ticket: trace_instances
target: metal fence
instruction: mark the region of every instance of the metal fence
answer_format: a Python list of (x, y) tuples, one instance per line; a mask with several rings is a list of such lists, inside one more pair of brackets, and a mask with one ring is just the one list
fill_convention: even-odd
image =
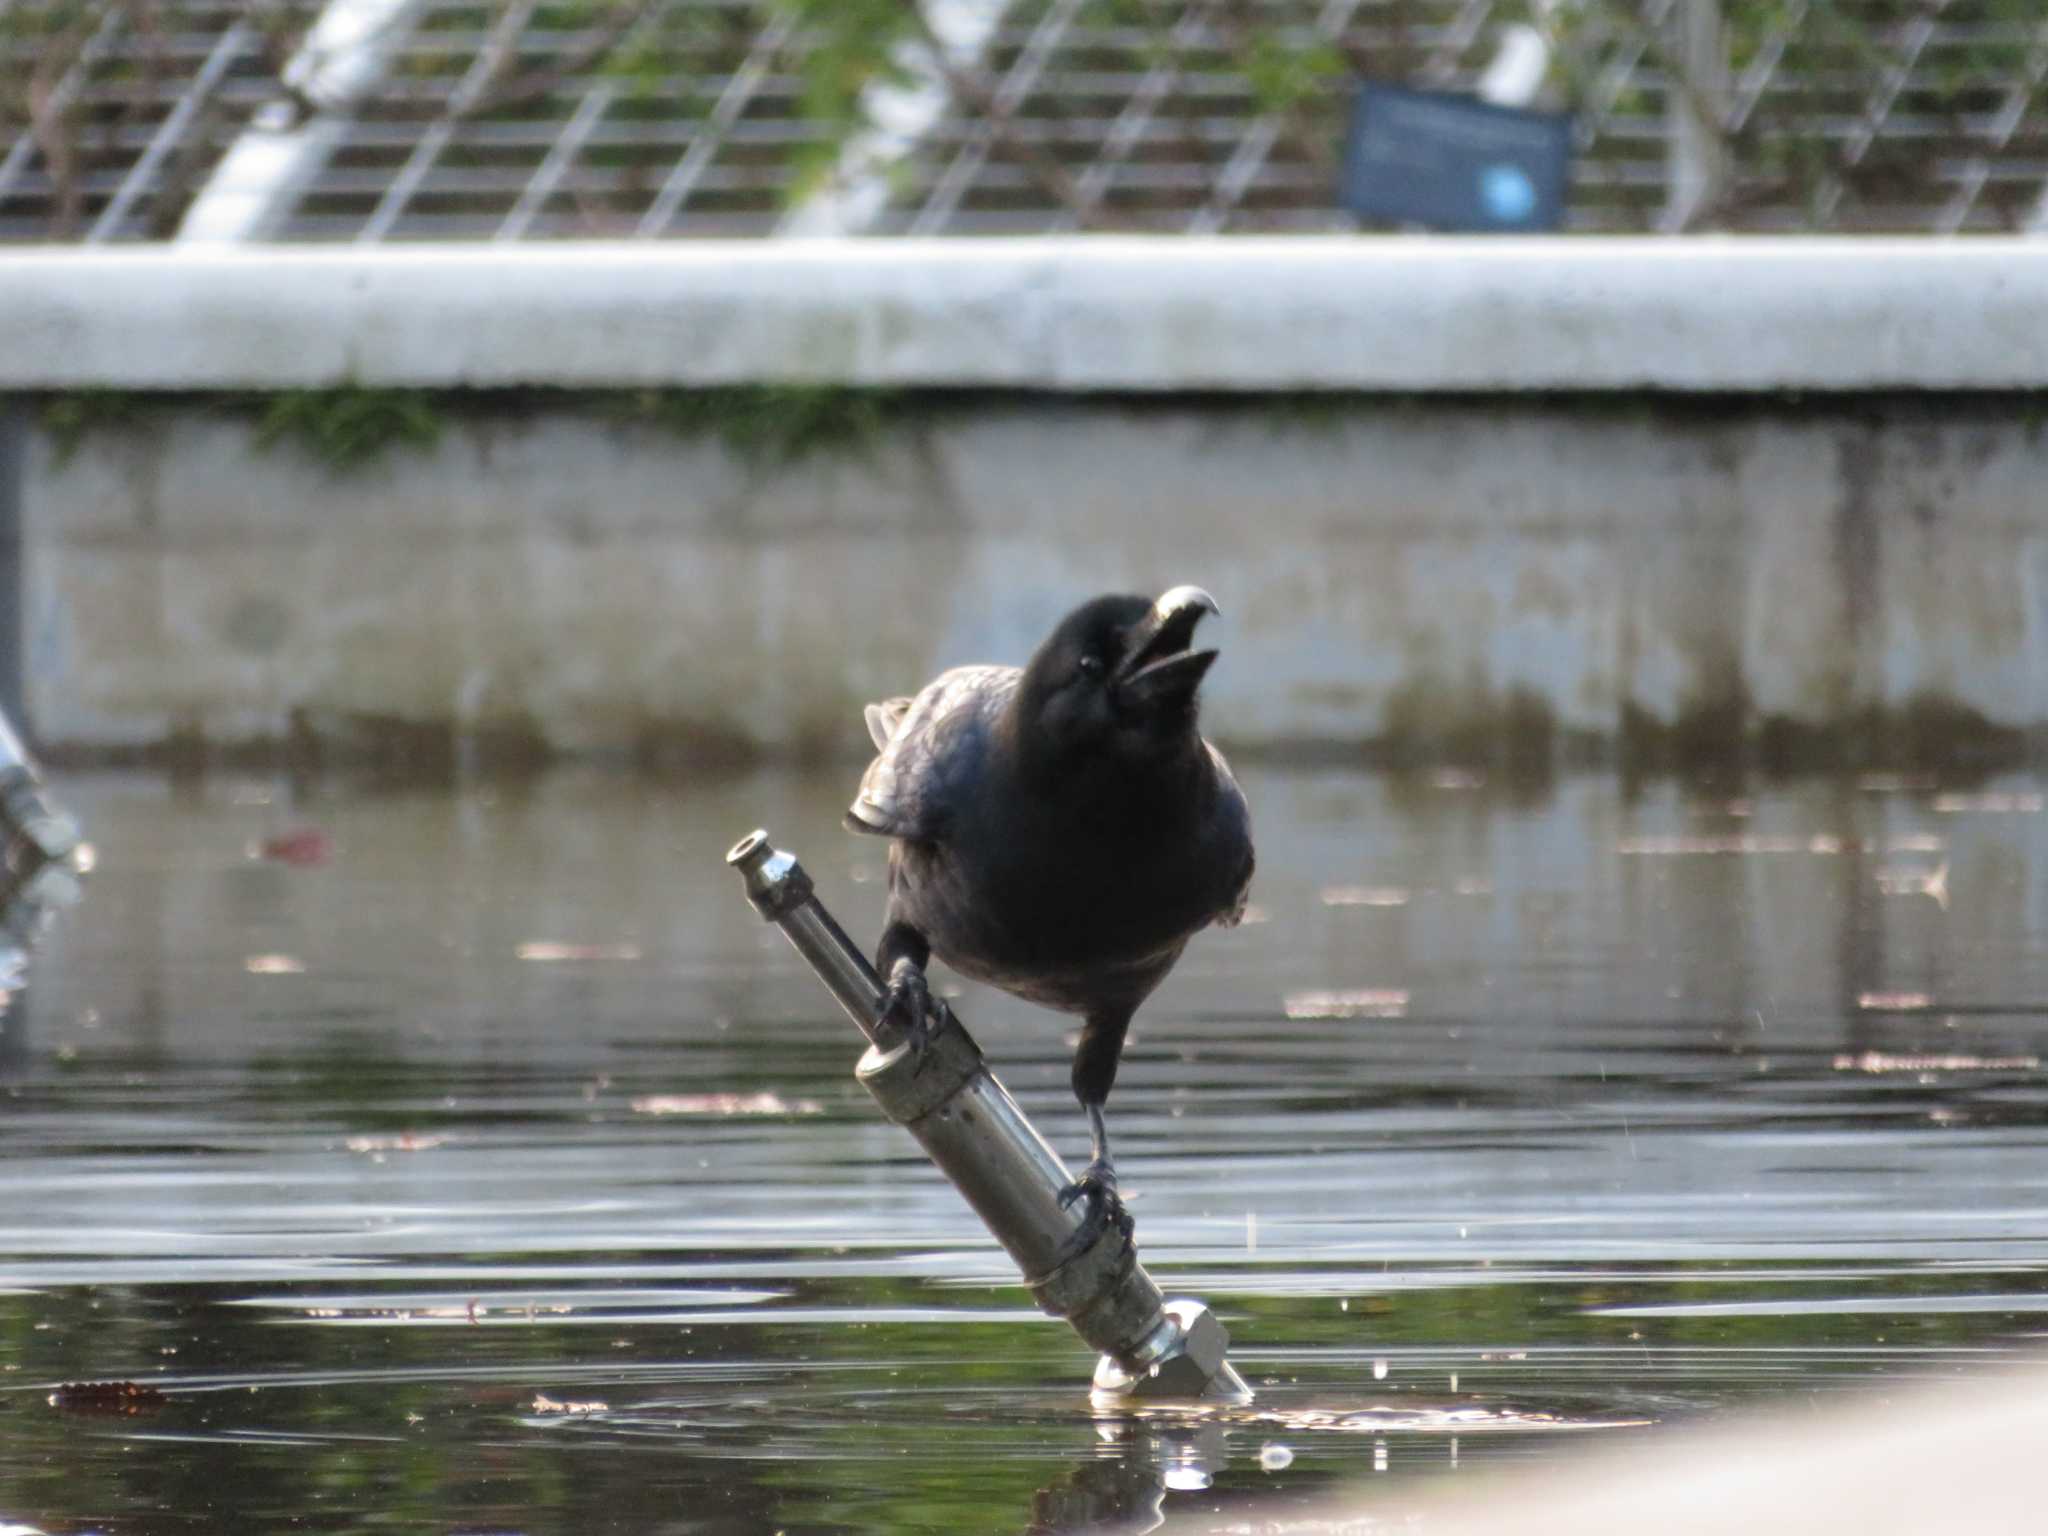
[(1528, 0), (941, 0), (848, 113), (830, 105), (846, 42), (799, 0), (351, 0), (184, 4), (161, 0), (0, 0), (0, 240), (119, 241), (211, 233), (301, 241), (751, 236), (826, 227), (888, 233), (1022, 233), (1105, 228), (1182, 232), (1315, 231), (1355, 227), (1334, 202), (1343, 115), (1360, 78), (1475, 90), (1510, 29), (1536, 26), (1551, 50), (1543, 98), (1577, 113), (1569, 228), (1592, 232), (1701, 228), (1957, 233), (2039, 225), (2048, 181), (2048, 12), (2034, 0), (1570, 0), (1533, 10)]

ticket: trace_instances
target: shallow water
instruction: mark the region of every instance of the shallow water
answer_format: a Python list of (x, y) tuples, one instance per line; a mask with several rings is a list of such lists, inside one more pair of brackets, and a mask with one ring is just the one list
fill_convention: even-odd
[[(1157, 1507), (1242, 1523), (1249, 1500), (1304, 1501), (1356, 1479), (1360, 1509), (1394, 1520), (1430, 1481), (1800, 1393), (1819, 1403), (1886, 1377), (2002, 1367), (2036, 1347), (2048, 1250), (2048, 912), (2041, 786), (1864, 779), (1726, 788), (1251, 772), (1261, 862), (1252, 923), (1200, 939), (1138, 1023), (1110, 1114), (1146, 1261), (1163, 1283), (1218, 1307), (1258, 1402), (1206, 1418), (1097, 1416), (1084, 1395), (1091, 1361), (1063, 1325), (1040, 1317), (973, 1216), (850, 1079), (860, 1041), (719, 862), (729, 841), (757, 823), (802, 855), (849, 929), (876, 932), (882, 851), (837, 829), (847, 776), (764, 775), (684, 788), (581, 773), (455, 794), (83, 775), (56, 784), (100, 854), (83, 904), (61, 915), (3, 1022), (0, 1114), (0, 1517), (50, 1531), (1043, 1531), (1147, 1528)], [(970, 987), (958, 1007), (1029, 1114), (1072, 1157), (1086, 1138), (1066, 1089), (1066, 1022)]]

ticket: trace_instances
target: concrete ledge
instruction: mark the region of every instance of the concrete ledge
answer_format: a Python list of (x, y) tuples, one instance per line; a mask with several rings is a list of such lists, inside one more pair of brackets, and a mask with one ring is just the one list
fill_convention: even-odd
[(1488, 240), (1340, 237), (1305, 239), (816, 240), (769, 243), (481, 247), (44, 250), (0, 254), (0, 390), (298, 388), (347, 384), (438, 387), (702, 386), (771, 381), (1057, 391), (1839, 391), (2015, 389), (2048, 386), (2048, 252), (2029, 240)]

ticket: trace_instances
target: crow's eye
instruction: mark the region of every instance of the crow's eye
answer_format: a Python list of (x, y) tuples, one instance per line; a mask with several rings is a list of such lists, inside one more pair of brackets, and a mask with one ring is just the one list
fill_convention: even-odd
[(1104, 670), (1103, 658), (1091, 653), (1081, 655), (1078, 665), (1081, 671), (1087, 675), (1098, 675)]

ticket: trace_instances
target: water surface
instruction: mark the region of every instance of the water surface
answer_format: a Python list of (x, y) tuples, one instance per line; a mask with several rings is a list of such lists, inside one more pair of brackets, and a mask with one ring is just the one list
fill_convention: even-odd
[[(458, 793), (87, 775), (57, 782), (100, 855), (83, 904), (61, 916), (3, 1020), (0, 1107), (0, 1517), (51, 1531), (1012, 1532), (1147, 1527), (1160, 1507), (1241, 1524), (1250, 1500), (1307, 1501), (1356, 1479), (1361, 1510), (1394, 1520), (1430, 1481), (1800, 1393), (1818, 1403), (1892, 1377), (2003, 1367), (2028, 1355), (2048, 1313), (2048, 1102), (2042, 787), (1868, 778), (1727, 787), (1250, 772), (1261, 857), (1253, 922), (1200, 939), (1136, 1026), (1110, 1115), (1146, 1261), (1163, 1283), (1218, 1307), (1258, 1402), (1207, 1417), (1098, 1415), (1084, 1396), (1091, 1362), (1062, 1324), (1040, 1317), (973, 1216), (850, 1078), (860, 1041), (719, 862), (731, 839), (758, 823), (801, 854), (852, 931), (877, 931), (882, 849), (837, 828), (851, 775), (765, 775), (683, 786), (579, 772)], [(1024, 1108), (1072, 1158), (1087, 1142), (1066, 1088), (1070, 1022), (970, 987), (958, 1006)]]

